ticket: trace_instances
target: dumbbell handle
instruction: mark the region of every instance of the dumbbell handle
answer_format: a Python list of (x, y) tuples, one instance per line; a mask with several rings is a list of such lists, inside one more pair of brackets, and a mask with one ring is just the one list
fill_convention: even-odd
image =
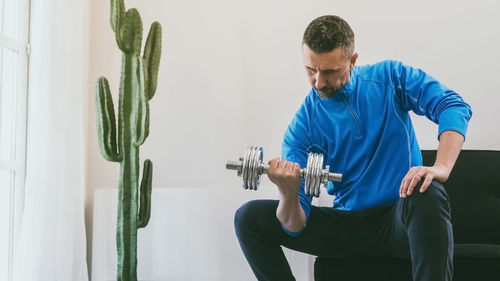
[[(241, 161), (228, 161), (226, 164), (226, 169), (231, 170), (237, 170), (239, 174), (241, 172), (243, 164)], [(342, 174), (335, 173), (331, 173), (329, 172), (327, 177), (328, 181), (333, 181), (338, 182), (342, 181)], [(261, 163), (259, 168), (258, 170), (260, 174), (268, 174), (268, 171), (270, 166), (266, 164)], [(300, 178), (304, 178), (306, 173), (306, 169), (300, 169)]]

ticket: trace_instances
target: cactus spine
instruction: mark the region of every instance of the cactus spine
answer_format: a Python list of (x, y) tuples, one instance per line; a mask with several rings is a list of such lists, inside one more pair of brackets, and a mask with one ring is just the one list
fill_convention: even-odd
[(157, 83), (157, 77), (161, 53), (161, 26), (157, 21), (151, 25), (142, 58), (140, 55), (142, 43), (142, 22), (139, 12), (133, 8), (125, 11), (124, 0), (111, 0), (111, 26), (118, 46), (122, 53), (122, 65), (119, 91), (118, 114), (116, 121), (113, 102), (108, 82), (105, 77), (100, 77), (96, 84), (96, 106), (97, 124), (99, 145), (101, 153), (105, 159), (115, 162), (120, 162), (120, 174), (118, 196), (118, 210), (116, 239), (118, 258), (118, 270), (117, 277), (118, 281), (137, 281), (137, 229), (145, 227), (148, 223), (150, 217), (152, 178), (152, 162), (148, 159), (144, 161), (142, 177), (139, 189), (139, 146), (143, 144), (149, 133), (149, 101), (155, 94)]

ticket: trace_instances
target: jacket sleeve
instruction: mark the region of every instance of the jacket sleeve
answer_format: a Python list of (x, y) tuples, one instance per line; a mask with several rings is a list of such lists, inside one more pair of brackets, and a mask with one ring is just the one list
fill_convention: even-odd
[[(282, 148), (282, 159), (293, 162), (298, 163), (302, 169), (306, 167), (310, 144), (308, 131), (309, 125), (308, 111), (304, 103), (294, 117), (288, 127), (285, 133)], [(312, 197), (305, 195), (304, 188), (304, 179), (301, 179), (299, 191), (299, 200), (306, 217), (306, 225), (309, 218)], [(291, 236), (299, 236), (303, 229), (297, 232), (292, 232), (288, 230), (282, 225), (284, 231)]]
[(400, 62), (392, 62), (391, 69), (391, 73), (397, 96), (402, 107), (407, 110), (411, 110), (420, 115), (424, 115), (435, 123), (439, 125), (438, 134), (438, 139), (442, 132), (449, 130), (457, 131), (465, 137), (467, 129), (468, 123), (472, 115), (472, 111), (469, 105), (455, 92), (421, 70), (411, 67)]

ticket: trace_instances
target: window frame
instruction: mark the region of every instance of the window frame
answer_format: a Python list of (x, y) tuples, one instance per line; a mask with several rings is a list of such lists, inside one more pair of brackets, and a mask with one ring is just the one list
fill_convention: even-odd
[(8, 266), (8, 281), (13, 280), (13, 276), (14, 254), (17, 247), (16, 243), (19, 237), (24, 207), (24, 199), (26, 167), (27, 134), (28, 94), (28, 84), (30, 45), (30, 32), (31, 0), (14, 0), (19, 2), (18, 35), (17, 39), (10, 38), (0, 32), (0, 46), (17, 52), (18, 56), (16, 105), (15, 124), (15, 144), (14, 160), (4, 160), (0, 159), (0, 170), (10, 172), (11, 180), (14, 174), (14, 187), (10, 186), (10, 204), (9, 243)]

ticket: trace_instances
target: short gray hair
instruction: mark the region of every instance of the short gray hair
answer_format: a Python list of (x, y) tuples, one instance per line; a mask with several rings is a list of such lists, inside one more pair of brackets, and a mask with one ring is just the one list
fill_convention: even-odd
[(338, 47), (343, 47), (346, 57), (350, 58), (354, 51), (354, 34), (348, 23), (340, 17), (333, 15), (326, 15), (314, 19), (307, 27), (303, 36), (303, 44), (306, 44), (314, 53), (326, 53), (330, 52)]

